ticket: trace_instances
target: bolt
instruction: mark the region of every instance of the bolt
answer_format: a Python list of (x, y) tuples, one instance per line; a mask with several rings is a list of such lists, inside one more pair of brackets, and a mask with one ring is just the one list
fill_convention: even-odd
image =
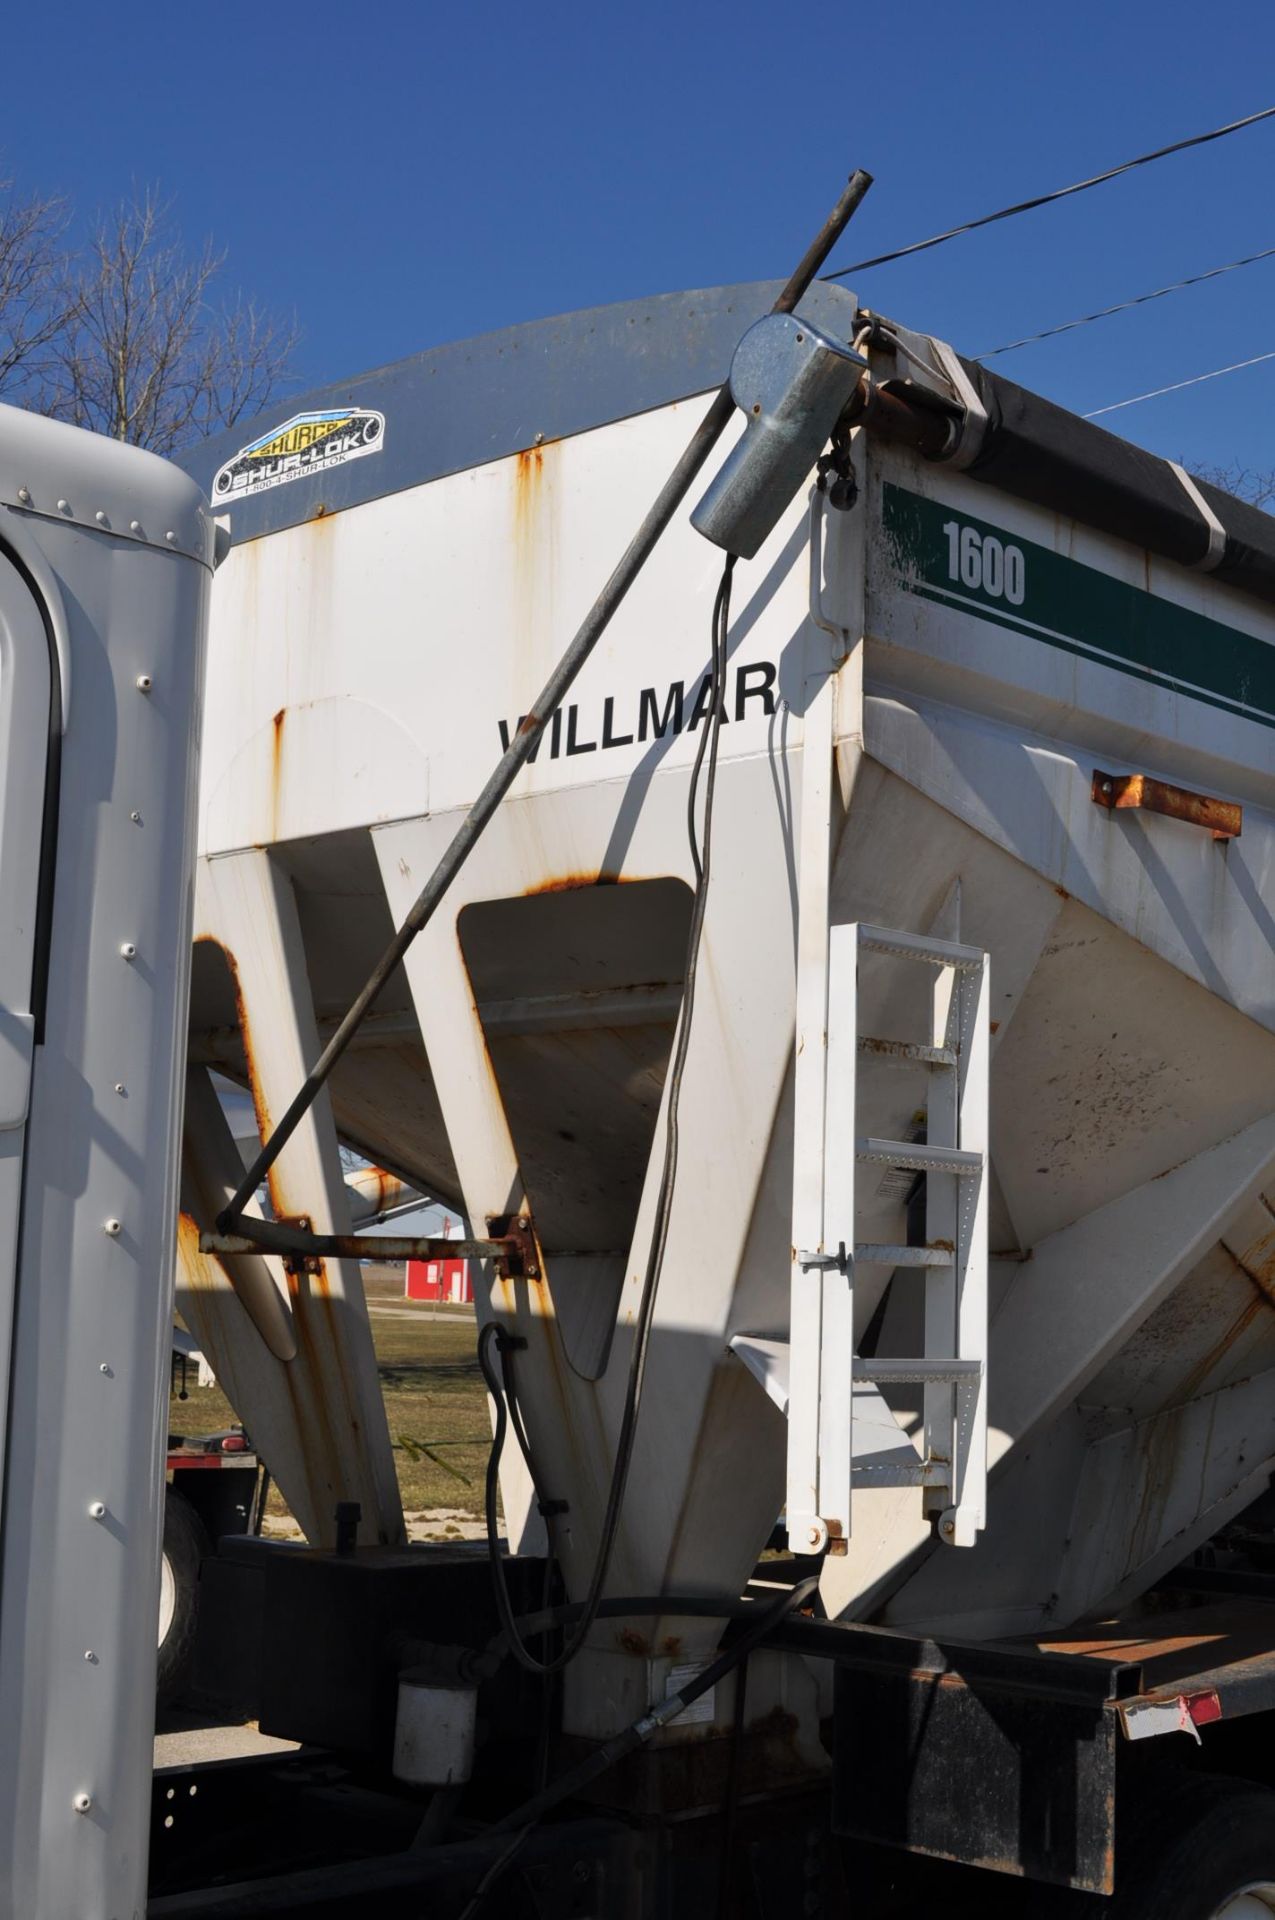
[(82, 1791), (74, 1795), (72, 1803), (74, 1809), (79, 1815), (87, 1814), (92, 1808), (92, 1798), (87, 1792)]
[(104, 1518), (107, 1510), (105, 1505), (100, 1499), (89, 1502), (88, 1510), (89, 1516), (99, 1521)]
[(516, 1222), (517, 1231), (525, 1232), (528, 1228), (529, 1223), (527, 1217), (519, 1217)]
[(950, 1538), (954, 1536), (956, 1530), (954, 1520), (948, 1519), (942, 1523), (941, 1531), (945, 1537)]
[(18, 496), (19, 501), (25, 504), (29, 504), (31, 499), (31, 495), (29, 490), (25, 485), (18, 488)]
[(142, 817), (137, 809), (130, 812), (130, 819), (132, 823), (140, 825), (142, 822)]
[(65, 513), (70, 511), (69, 504), (66, 499), (59, 499), (57, 503), (57, 507), (59, 511)]
[(153, 687), (152, 675), (145, 673), (137, 675), (135, 686), (143, 693), (149, 693)]
[(529, 1280), (538, 1280), (540, 1277), (540, 1270), (537, 1266), (529, 1265), (526, 1270), (526, 1275)]
[(99, 1364), (99, 1372), (106, 1377), (113, 1377), (111, 1368), (108, 1363), (104, 1362)]
[(107, 523), (107, 516), (104, 511), (98, 510), (95, 515), (95, 519), (98, 524), (105, 526)]
[(86, 1663), (93, 1664), (98, 1664), (98, 1657), (92, 1649), (86, 1649), (84, 1653), (84, 1659)]
[(1109, 795), (1113, 789), (1112, 782), (1108, 780), (1102, 783), (1102, 792)]
[(176, 533), (172, 530), (167, 530), (165, 536), (166, 541), (170, 544), (175, 544), (177, 539)]
[(105, 1220), (103, 1224), (103, 1230), (109, 1237), (117, 1237), (121, 1232), (121, 1222), (116, 1218), (112, 1217)]
[(818, 1528), (810, 1527), (808, 1534), (808, 1544), (813, 1548), (817, 1548), (820, 1542), (820, 1533)]
[(122, 1097), (126, 1095), (127, 1091), (125, 1083), (117, 1081), (114, 1085), (114, 1090), (117, 1095)]
[(130, 961), (136, 957), (137, 949), (135, 944), (129, 941), (121, 942), (119, 951), (123, 958)]
[(135, 533), (140, 533), (142, 530), (141, 522), (135, 519), (130, 522), (130, 530)]

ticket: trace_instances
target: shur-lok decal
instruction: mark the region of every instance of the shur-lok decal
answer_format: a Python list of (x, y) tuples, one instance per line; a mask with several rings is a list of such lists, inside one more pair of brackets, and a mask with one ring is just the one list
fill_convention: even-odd
[(242, 448), (216, 472), (212, 489), (212, 503), (226, 502), (326, 471), (353, 460), (379, 452), (384, 444), (385, 416), (376, 410), (349, 407), (300, 413)]
[[(553, 712), (548, 733), (550, 759), (639, 744), (696, 729), (709, 713), (711, 698), (711, 678), (706, 674), (689, 697), (684, 681), (672, 681), (664, 689), (642, 688), (633, 704), (617, 715), (615, 697), (604, 697), (600, 710), (586, 715), (575, 702)], [(776, 667), (768, 661), (737, 666), (720, 711), (723, 724), (748, 718), (750, 700), (760, 702), (759, 711), (768, 717), (775, 713)], [(512, 724), (502, 718), (498, 723), (502, 749), (506, 750), (524, 715)], [(544, 740), (543, 734), (527, 757), (534, 762)]]
[(901, 588), (941, 606), (961, 610), (1014, 632), (1266, 726), (1275, 726), (1275, 646), (945, 505), (886, 482), (883, 491), (882, 526)]

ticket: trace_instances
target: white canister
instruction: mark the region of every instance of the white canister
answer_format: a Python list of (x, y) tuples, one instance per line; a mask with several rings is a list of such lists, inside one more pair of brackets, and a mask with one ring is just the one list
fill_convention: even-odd
[(475, 1745), (477, 1690), (473, 1686), (456, 1685), (448, 1686), (409, 1670), (399, 1676), (393, 1764), (394, 1776), (406, 1784), (439, 1787), (466, 1782), (471, 1776)]

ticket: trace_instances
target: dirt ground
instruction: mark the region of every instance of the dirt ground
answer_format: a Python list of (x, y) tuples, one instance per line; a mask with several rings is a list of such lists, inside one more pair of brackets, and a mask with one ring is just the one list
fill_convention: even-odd
[[(409, 1536), (413, 1539), (474, 1538), (480, 1534), (484, 1474), (490, 1439), (487, 1399), (476, 1359), (476, 1330), (473, 1309), (405, 1301), (401, 1266), (365, 1267), (364, 1282), (387, 1417)], [(239, 1422), (220, 1387), (198, 1388), (194, 1366), (187, 1369), (187, 1397), (170, 1399), (169, 1432), (194, 1436), (214, 1432)], [(279, 1490), (272, 1487), (264, 1531), (275, 1537), (300, 1537)]]

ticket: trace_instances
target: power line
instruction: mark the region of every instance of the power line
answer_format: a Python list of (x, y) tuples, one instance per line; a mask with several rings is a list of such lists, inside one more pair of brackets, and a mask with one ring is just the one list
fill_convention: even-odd
[(1006, 207), (915, 243), (837, 270), (824, 277), (834, 280), (874, 268), (940, 245), (959, 236), (1095, 187), (1130, 171), (1172, 155), (1213, 141), (1275, 116), (1275, 106), (1198, 135), (1171, 144), (1139, 156), (1104, 172), (1053, 191)]
[(1275, 247), (1271, 247), (1218, 267), (1191, 276), (1078, 318), (1059, 324), (974, 356), (980, 362), (1056, 336), (1231, 272), (1275, 256)]
[(1156, 397), (1183, 389), (1237, 370), (1241, 370), (1275, 358), (1275, 350), (1177, 382), (1088, 412), (1081, 417), (1091, 419)]

